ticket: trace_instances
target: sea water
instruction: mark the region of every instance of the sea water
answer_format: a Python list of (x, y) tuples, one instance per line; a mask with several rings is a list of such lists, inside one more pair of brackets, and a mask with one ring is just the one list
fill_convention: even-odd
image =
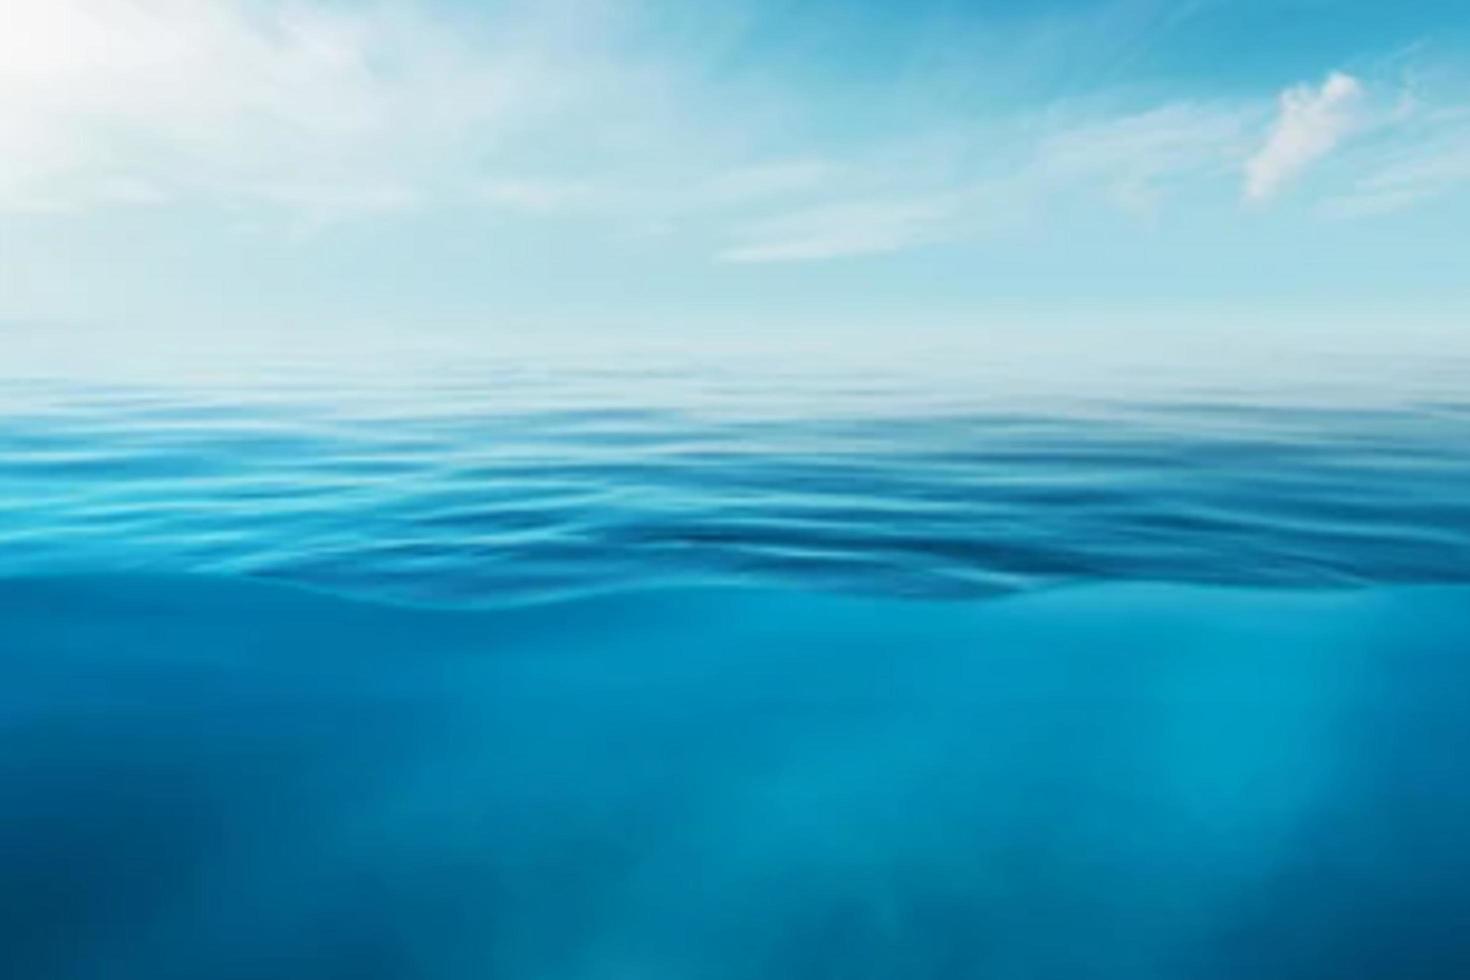
[(283, 366), (210, 376), (83, 370), (45, 358), (8, 373), (0, 439), (0, 976), (44, 980), (463, 978), (1449, 978), (1470, 975), (1470, 409), (1460, 365), (1440, 363), (1389, 386), (1374, 363), (1358, 374), (1323, 372), (1324, 386), (1222, 383), (1133, 370), (1050, 387), (1006, 370), (797, 369), (784, 362), (541, 360), (517, 355), (392, 376)]

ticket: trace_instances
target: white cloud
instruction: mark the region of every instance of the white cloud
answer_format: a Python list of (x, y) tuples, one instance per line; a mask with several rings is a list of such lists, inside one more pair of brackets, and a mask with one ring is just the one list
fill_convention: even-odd
[(1335, 71), (1318, 87), (1299, 85), (1284, 91), (1279, 98), (1279, 115), (1266, 143), (1246, 162), (1245, 197), (1251, 201), (1265, 201), (1314, 163), (1331, 152), (1359, 123), (1358, 111), (1364, 88), (1355, 77)]
[(640, 228), (810, 191), (830, 175), (827, 161), (798, 155), (749, 155), (745, 117), (765, 110), (738, 100), (712, 118), (706, 92), (684, 53), (656, 45), (633, 7), (596, 0), (511, 0), (488, 11), (387, 3), (329, 4), (307, 0), (0, 0), (6, 5), (0, 37), (0, 211), (54, 212), (120, 205), (206, 204), (282, 210), (288, 228), (311, 226), (349, 214), (379, 214), (437, 205), (622, 219)]
[(422, 196), (425, 184), (444, 179), (493, 147), (506, 131), (563, 95), (543, 47), (496, 48), (481, 37), (466, 37), (458, 25), (390, 4), (327, 5), (279, 0), (7, 0), (0, 42), (0, 209), (82, 206), (146, 185), (153, 200), (258, 201), (332, 212), (409, 206)]

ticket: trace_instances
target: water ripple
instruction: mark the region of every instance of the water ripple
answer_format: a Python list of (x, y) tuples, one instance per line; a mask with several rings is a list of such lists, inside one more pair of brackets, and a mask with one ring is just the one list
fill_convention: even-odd
[[(445, 377), (428, 398), (298, 385), (255, 390), (13, 381), (0, 392), (0, 574), (79, 569), (227, 572), (288, 579), (336, 590), (406, 601), (483, 604), (643, 582), (738, 581), (887, 593), (964, 596), (1098, 579), (1337, 587), (1357, 584), (1470, 581), (1470, 405), (1450, 394), (1430, 393), (1379, 405), (1219, 397), (1206, 391), (1126, 402), (1101, 398), (1038, 405), (940, 399), (893, 411), (874, 377), (835, 382), (825, 401), (804, 388), (792, 399), (777, 375), (753, 393), (730, 375), (700, 382), (669, 370), (639, 378), (590, 368), (570, 382), (527, 371)], [(651, 379), (722, 402), (650, 396), (643, 405), (627, 391)]]

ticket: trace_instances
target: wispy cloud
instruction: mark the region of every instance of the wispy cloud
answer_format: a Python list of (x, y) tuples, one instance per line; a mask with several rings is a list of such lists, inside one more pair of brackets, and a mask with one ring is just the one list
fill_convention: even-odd
[(697, 197), (711, 205), (731, 205), (812, 192), (843, 178), (844, 168), (828, 160), (815, 157), (779, 160), (746, 165), (717, 174), (701, 184)]
[(1356, 179), (1348, 189), (1327, 201), (1326, 211), (1337, 216), (1352, 217), (1393, 213), (1470, 186), (1470, 111), (1463, 108), (1427, 111), (1412, 105), (1400, 121), (1390, 141), (1363, 163), (1364, 174)]
[(739, 243), (722, 251), (718, 257), (726, 262), (749, 263), (805, 261), (892, 252), (948, 237), (950, 231), (944, 226), (957, 215), (952, 201), (938, 198), (905, 200), (862, 200), (838, 202), (753, 221), (737, 231)]
[[(1106, 91), (1071, 100), (1027, 102), (1001, 110), (897, 113), (873, 127), (834, 118), (854, 108), (847, 96), (827, 101), (798, 84), (736, 83), (712, 76), (701, 14), (671, 34), (667, 17), (638, 21), (638, 5), (595, 0), (511, 0), (487, 10), (448, 4), (332, 4), (299, 0), (6, 0), (7, 30), (0, 34), (0, 212), (212, 204), (246, 225), (309, 229), (345, 216), (385, 216), (418, 209), (458, 209), (457, 219), (579, 220), (613, 225), (608, 241), (656, 227), (666, 238), (699, 242), (726, 263), (806, 262), (887, 253), (992, 234), (997, 229), (1100, 209), (1152, 216), (1168, 205), (1213, 196), (1233, 200), (1242, 169), (1247, 201), (1270, 200), (1359, 129), (1397, 133), (1369, 118), (1365, 81), (1341, 72), (1281, 92), (1273, 111), (1270, 93), (1216, 100)], [(1470, 174), (1470, 129), (1426, 116), (1412, 141), (1381, 151), (1333, 206), (1343, 212), (1393, 209), (1446, 192)]]
[(1330, 153), (1359, 123), (1358, 109), (1363, 95), (1363, 84), (1353, 76), (1333, 71), (1320, 86), (1300, 85), (1287, 90), (1279, 96), (1279, 114), (1266, 142), (1246, 163), (1244, 195), (1248, 201), (1260, 202), (1275, 196), (1287, 184), (1316, 162)]
[[(1052, 107), (1053, 118), (1041, 131), (1009, 136), (1011, 145), (999, 150), (996, 130), (977, 126), (959, 146), (944, 145), (930, 154), (971, 160), (971, 168), (936, 159), (924, 166), (911, 154), (880, 155), (865, 166), (850, 166), (842, 179), (827, 182), (825, 203), (799, 205), (734, 228), (733, 241), (718, 257), (732, 263), (807, 261), (884, 253), (980, 236), (1024, 222), (1044, 220), (1049, 211), (1092, 201), (1133, 213), (1150, 213), (1182, 185), (1199, 178), (1226, 174), (1239, 165), (1251, 111), (1232, 106), (1176, 103), (1145, 111), (1111, 116), (1070, 112), (1063, 107)], [(1005, 160), (973, 171), (974, 158), (990, 152)]]
[(1250, 106), (1177, 102), (1139, 112), (1076, 122), (1045, 138), (1037, 149), (1033, 180), (1044, 184), (1040, 192), (1068, 185), (1100, 186), (1114, 203), (1129, 210), (1149, 211), (1158, 206), (1171, 188), (1188, 179), (1218, 176), (1236, 166), (1244, 150), (1247, 127), (1255, 114)]
[(470, 188), (470, 196), (480, 203), (494, 208), (542, 214), (575, 209), (596, 201), (599, 197), (599, 188), (587, 181), (532, 177), (490, 177), (475, 181)]
[(559, 110), (579, 86), (615, 87), (590, 68), (581, 76), (564, 68), (578, 60), (580, 35), (560, 36), (529, 14), (500, 34), (410, 7), (386, 4), (334, 5), (274, 0), (8, 0), (0, 40), (0, 208), (82, 207), (108, 200), (101, 188), (149, 185), (161, 200), (254, 201), (300, 207), (323, 213), (413, 206), (440, 184), (460, 179), (514, 133)]

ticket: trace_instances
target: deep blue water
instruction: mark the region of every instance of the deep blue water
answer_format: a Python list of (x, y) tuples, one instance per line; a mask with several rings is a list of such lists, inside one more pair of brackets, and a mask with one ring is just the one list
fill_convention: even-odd
[(0, 976), (41, 980), (459, 980), (463, 978), (1099, 978), (1103, 980), (1461, 978), (1470, 968), (1470, 405), (1459, 364), (1388, 386), (1376, 364), (1322, 386), (1181, 382), (1132, 371), (1094, 385), (999, 384), (997, 376), (703, 365), (541, 367), (535, 362), (446, 365), (394, 379), (288, 371), (194, 380), (30, 368), (0, 380)]

